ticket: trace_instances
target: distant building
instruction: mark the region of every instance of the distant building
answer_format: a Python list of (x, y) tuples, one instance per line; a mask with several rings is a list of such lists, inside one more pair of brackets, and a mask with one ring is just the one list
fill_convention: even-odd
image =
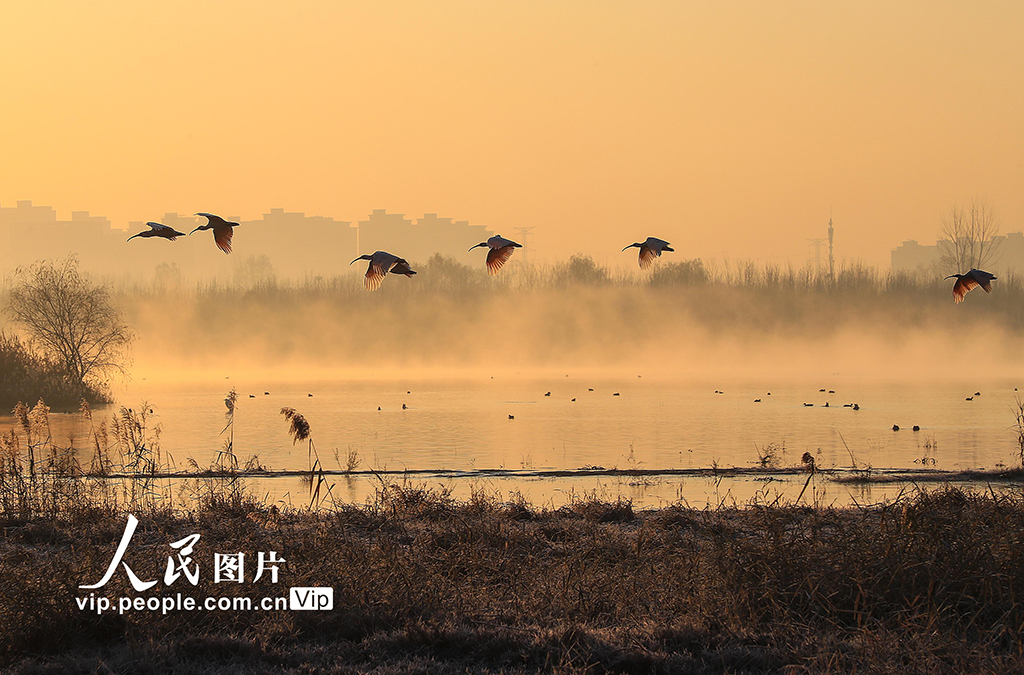
[(128, 236), (148, 229), (144, 221), (131, 221), (127, 230), (115, 229), (107, 218), (82, 211), (72, 212), (70, 221), (61, 221), (51, 206), (34, 206), (31, 201), (19, 201), (15, 207), (0, 207), (0, 277), (10, 275), (17, 267), (43, 260), (57, 260), (73, 253), (80, 259), (82, 270), (107, 279), (142, 281), (179, 279), (183, 282), (218, 280), (224, 282), (241, 279), (270, 278), (299, 280), (316, 276), (328, 277), (349, 272), (348, 263), (359, 255), (385, 249), (420, 265), (437, 252), (469, 265), (483, 265), (482, 252), (469, 253), (467, 249), (493, 235), (486, 228), (429, 213), (414, 222), (400, 214), (389, 214), (384, 210), (375, 210), (355, 228), (350, 222), (274, 208), (257, 220), (242, 221), (236, 216), (222, 214), (227, 221), (240, 222), (232, 241), (233, 254), (227, 256), (215, 246), (209, 230), (188, 234), (207, 220), (203, 217), (166, 212), (158, 221), (185, 234), (174, 242), (159, 238), (138, 238), (127, 242)]
[(32, 264), (38, 260), (63, 258), (72, 253), (77, 254), (84, 268), (98, 271), (118, 263), (118, 256), (111, 251), (118, 240), (123, 241), (119, 231), (116, 235), (107, 217), (93, 216), (86, 211), (73, 211), (69, 221), (59, 221), (55, 210), (48, 206), (33, 206), (32, 201), (18, 201), (15, 207), (0, 207), (0, 268), (6, 274), (20, 266)]
[(891, 266), (893, 270), (912, 271), (927, 271), (937, 265), (941, 257), (938, 245), (921, 245), (915, 240), (908, 240), (903, 242), (891, 252)]
[(246, 257), (250, 255), (265, 255), (273, 266), (275, 274), (280, 277), (298, 279), (308, 276), (331, 276), (346, 272), (348, 263), (359, 255), (356, 251), (357, 232), (348, 221), (337, 221), (332, 217), (308, 216), (300, 212), (287, 212), (280, 208), (273, 208), (259, 220), (241, 222), (237, 232), (238, 252)]
[(57, 219), (55, 210), (51, 207), (47, 206), (33, 206), (31, 200), (27, 201), (16, 201), (16, 207), (0, 207), (0, 225), (4, 225), (18, 223), (33, 223), (56, 222)]
[(374, 209), (367, 220), (358, 222), (358, 238), (359, 254), (372, 253), (377, 250), (384, 250), (417, 263), (415, 257), (412, 253), (413, 248), (418, 250), (423, 244), (413, 231), (412, 221), (397, 213), (388, 214), (384, 209)]
[(450, 218), (440, 218), (434, 213), (428, 213), (414, 223), (402, 214), (388, 213), (384, 209), (373, 210), (368, 220), (358, 222), (360, 253), (371, 253), (377, 250), (384, 250), (407, 259), (412, 263), (421, 264), (436, 253), (451, 257), (461, 263), (468, 265), (482, 264), (483, 258), (477, 250), (475, 255), (467, 249), (487, 239), (494, 234), (484, 227), (471, 225), (466, 221), (455, 221)]
[[(257, 220), (244, 221), (236, 216), (224, 215), (225, 220), (239, 224), (233, 235), (231, 256), (227, 256), (214, 246), (211, 232), (205, 231), (197, 232), (189, 237), (190, 241), (165, 242), (150, 240), (150, 246), (136, 247), (131, 254), (137, 264), (130, 265), (131, 271), (149, 274), (161, 263), (175, 264), (185, 278), (196, 279), (218, 278), (226, 281), (248, 275), (256, 259), (276, 278), (297, 280), (318, 276), (328, 277), (346, 272), (348, 262), (356, 255), (356, 231), (349, 222), (321, 216), (307, 216), (301, 212), (287, 212), (282, 208), (273, 208)], [(186, 234), (207, 221), (204, 217), (167, 213), (159, 221)], [(143, 222), (133, 222), (128, 224), (131, 232), (146, 230)]]
[(1024, 272), (1024, 232), (1019, 231), (993, 237), (993, 241), (998, 245), (992, 270), (998, 272), (1017, 271)]
[[(942, 249), (949, 244), (940, 240), (934, 245), (921, 245), (915, 240), (907, 240), (891, 251), (891, 266), (893, 270), (934, 272), (939, 273), (943, 272), (941, 268)], [(992, 237), (992, 244), (996, 247), (991, 262), (986, 264), (988, 270), (996, 273), (1012, 271), (1024, 271), (1024, 232), (1019, 231)]]

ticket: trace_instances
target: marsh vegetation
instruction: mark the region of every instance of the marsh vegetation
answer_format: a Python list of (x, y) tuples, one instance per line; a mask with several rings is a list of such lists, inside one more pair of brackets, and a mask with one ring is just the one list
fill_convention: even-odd
[[(124, 527), (125, 510), (96, 502), (69, 500), (45, 518), (3, 516), (0, 544), (0, 662), (8, 672), (136, 672), (140, 669), (251, 672), (570, 672), (737, 672), (1003, 673), (1022, 667), (1024, 611), (1015, 592), (1024, 586), (1024, 500), (1020, 494), (978, 494), (952, 487), (910, 494), (887, 504), (858, 510), (752, 503), (740, 508), (634, 510), (628, 502), (606, 502), (584, 497), (554, 511), (479, 491), (461, 503), (442, 490), (383, 482), (371, 503), (311, 512), (281, 510), (243, 496), (211, 498), (184, 513), (157, 506), (134, 511), (142, 520), (132, 547), (151, 552), (190, 532), (203, 534), (197, 552), (278, 550), (287, 562), (281, 586), (328, 586), (334, 588), (334, 611), (326, 612), (90, 612), (76, 609), (77, 585), (100, 576)], [(214, 585), (208, 575), (186, 591), (196, 597), (271, 593), (279, 588)], [(158, 554), (132, 556), (133, 569), (143, 578), (157, 578), (163, 568)], [(135, 595), (122, 574), (103, 590), (110, 596)]]

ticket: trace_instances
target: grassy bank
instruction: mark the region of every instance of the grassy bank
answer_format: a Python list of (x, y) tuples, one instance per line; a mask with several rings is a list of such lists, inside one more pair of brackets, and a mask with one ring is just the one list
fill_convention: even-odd
[[(263, 584), (212, 584), (210, 562), (213, 552), (279, 551), (286, 561), (279, 586), (330, 586), (335, 590), (333, 612), (133, 612), (122, 616), (77, 610), (78, 586), (101, 578), (125, 526), (126, 513), (81, 502), (47, 518), (6, 519), (0, 549), (0, 663), (14, 672), (430, 672), (749, 672), (1003, 673), (1022, 669), (1024, 610), (1015, 594), (1024, 587), (1024, 495), (977, 494), (950, 487), (914, 495), (882, 507), (840, 510), (782, 506), (697, 510), (675, 507), (637, 513), (629, 504), (579, 500), (558, 510), (535, 509), (521, 500), (504, 501), (482, 494), (458, 503), (446, 493), (383, 483), (374, 503), (319, 512), (287, 512), (215, 491), (187, 514), (148, 508), (125, 559), (142, 580), (162, 578), (170, 543), (195, 532), (203, 535), (193, 556), (204, 568), (196, 589), (181, 580), (172, 589), (196, 596), (263, 596), (279, 589)], [(102, 591), (109, 596), (135, 596), (121, 572)]]

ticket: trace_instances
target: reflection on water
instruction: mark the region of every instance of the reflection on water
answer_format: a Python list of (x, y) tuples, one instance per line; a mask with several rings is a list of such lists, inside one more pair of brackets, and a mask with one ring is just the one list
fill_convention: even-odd
[[(145, 381), (129, 383), (119, 394), (119, 405), (138, 406), (145, 400), (154, 411), (153, 422), (161, 425), (161, 448), (183, 469), (188, 458), (209, 466), (223, 442), (226, 391), (237, 387), (234, 447), (241, 463), (253, 454), (269, 469), (306, 469), (306, 444), (293, 445), (279, 409), (289, 405), (305, 415), (325, 470), (345, 470), (351, 453), (361, 470), (434, 470), (438, 473), (411, 479), (417, 484), (450, 486), (456, 496), (467, 496), (472, 489), (505, 494), (518, 490), (533, 503), (558, 505), (575, 496), (626, 497), (643, 506), (683, 500), (695, 507), (783, 495), (793, 500), (803, 487), (804, 476), (715, 478), (707, 477), (566, 476), (555, 478), (494, 477), (483, 479), (452, 479), (445, 470), (618, 468), (667, 469), (754, 467), (765, 453), (776, 466), (797, 466), (804, 452), (811, 452), (818, 467), (988, 469), (1019, 463), (1012, 410), (1015, 383), (904, 384), (831, 381), (815, 383), (693, 383), (644, 378), (612, 380), (573, 376), (547, 379), (410, 380), (280, 383), (225, 380), (174, 386)], [(829, 503), (872, 502), (898, 492), (898, 486), (863, 488), (816, 480), (803, 499)], [(309, 487), (292, 478), (251, 480), (256, 493), (305, 506)], [(379, 484), (373, 476), (331, 477), (338, 500), (362, 502)], [(54, 441), (61, 445), (72, 435), (78, 448), (88, 446), (89, 431), (77, 415), (53, 415)]]

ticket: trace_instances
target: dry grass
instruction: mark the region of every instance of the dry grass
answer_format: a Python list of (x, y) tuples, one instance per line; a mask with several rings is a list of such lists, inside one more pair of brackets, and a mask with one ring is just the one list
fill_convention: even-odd
[[(481, 493), (459, 503), (447, 492), (383, 483), (372, 504), (317, 512), (285, 512), (248, 500), (208, 502), (183, 515), (156, 508), (143, 514), (132, 548), (154, 551), (189, 533), (203, 533), (197, 552), (278, 550), (287, 561), (280, 586), (332, 586), (336, 595), (333, 612), (199, 613), (96, 615), (76, 609), (77, 584), (101, 577), (124, 526), (124, 514), (83, 505), (48, 518), (6, 519), (0, 549), (0, 663), (15, 672), (406, 672), (846, 673), (1002, 673), (1021, 670), (1023, 609), (1015, 595), (1024, 585), (1024, 495), (977, 494), (951, 487), (900, 499), (883, 507), (852, 510), (780, 506), (695, 510), (679, 506), (639, 513), (629, 504), (582, 499), (558, 510), (534, 509), (519, 496), (506, 501)], [(251, 586), (215, 587), (206, 575), (192, 595), (262, 594)], [(146, 579), (161, 575), (161, 558), (155, 554), (132, 558), (133, 569)], [(133, 595), (123, 575), (116, 575), (108, 595)]]

